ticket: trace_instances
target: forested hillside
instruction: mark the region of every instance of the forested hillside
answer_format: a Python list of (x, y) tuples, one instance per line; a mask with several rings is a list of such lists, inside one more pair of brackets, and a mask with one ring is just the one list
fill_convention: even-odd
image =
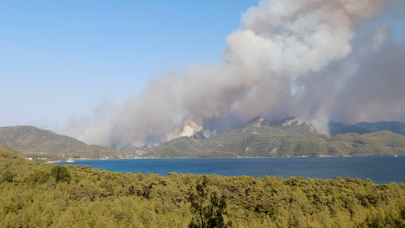
[(405, 123), (403, 123), (396, 121), (382, 121), (374, 123), (362, 122), (356, 123), (353, 125), (345, 125), (345, 124), (334, 121), (330, 121), (328, 124), (330, 130), (330, 134), (333, 136), (339, 134), (353, 133), (362, 134), (367, 134), (372, 132), (376, 132), (383, 131), (387, 130), (397, 134), (405, 135)]
[[(307, 179), (292, 177), (286, 179), (269, 176), (263, 178), (241, 177), (228, 177), (213, 175), (206, 176), (186, 174), (169, 173), (168, 178), (153, 174), (113, 173), (92, 168), (88, 166), (67, 166), (53, 165), (23, 160), (23, 156), (4, 147), (0, 147), (0, 227), (187, 227), (192, 222), (200, 222), (202, 218), (236, 227), (405, 227), (405, 185), (393, 183), (380, 185), (375, 184), (370, 180), (363, 181), (359, 179), (337, 177), (333, 180)], [(207, 214), (199, 215), (195, 208), (197, 204), (192, 204), (202, 189), (206, 192), (202, 196), (202, 206), (217, 208), (214, 217)]]
[(47, 156), (49, 160), (64, 159), (70, 155), (74, 157), (97, 158), (107, 157), (114, 158), (150, 157), (159, 158), (193, 157), (200, 158), (223, 158), (246, 157), (284, 157), (307, 156), (384, 156), (405, 155), (405, 136), (387, 131), (383, 131), (360, 135), (355, 133), (339, 134), (331, 138), (325, 135), (318, 133), (311, 123), (292, 117), (273, 123), (260, 116), (253, 119), (239, 129), (210, 136), (208, 138), (182, 137), (163, 143), (158, 146), (150, 148), (131, 148), (126, 151), (116, 151), (108, 147), (95, 145), (88, 145), (80, 141), (67, 136), (59, 135), (53, 132), (29, 126), (0, 127), (0, 143), (19, 150), (29, 156)]
[(112, 157), (119, 155), (121, 153), (110, 148), (104, 146), (92, 145), (88, 145), (80, 141), (70, 137), (62, 135), (59, 135), (51, 131), (41, 129), (31, 126), (15, 126), (11, 127), (0, 127), (0, 145), (4, 144), (16, 149), (27, 154), (43, 154), (56, 156), (69, 155), (91, 158), (103, 157), (107, 156)]
[(198, 141), (188, 137), (179, 138), (150, 149), (145, 156), (162, 157), (270, 157), (303, 156), (382, 156), (405, 155), (405, 136), (386, 131), (377, 132), (363, 135), (352, 133), (341, 135), (337, 135), (331, 138), (327, 136), (317, 133), (289, 134), (264, 135), (244, 132), (243, 130), (239, 129), (234, 131), (223, 133)]

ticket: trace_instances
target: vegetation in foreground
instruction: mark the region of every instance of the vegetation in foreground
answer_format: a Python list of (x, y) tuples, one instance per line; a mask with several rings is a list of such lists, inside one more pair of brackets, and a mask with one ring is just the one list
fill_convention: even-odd
[(212, 225), (235, 227), (405, 227), (405, 185), (394, 183), (378, 185), (369, 180), (364, 181), (351, 178), (336, 178), (332, 180), (308, 179), (293, 177), (286, 179), (269, 176), (263, 178), (241, 177), (228, 177), (213, 175), (208, 176), (170, 173), (165, 177), (154, 174), (113, 173), (92, 168), (88, 166), (64, 166), (25, 161), (23, 156), (4, 147), (0, 147), (0, 227), (190, 227), (199, 227), (203, 218), (205, 227)]

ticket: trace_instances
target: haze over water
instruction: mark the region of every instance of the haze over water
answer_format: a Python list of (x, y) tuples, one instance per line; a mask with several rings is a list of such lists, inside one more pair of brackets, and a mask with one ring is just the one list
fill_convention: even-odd
[(146, 174), (147, 172), (159, 174), (166, 177), (168, 172), (172, 172), (188, 174), (215, 174), (225, 176), (241, 176), (243, 175), (255, 177), (274, 176), (286, 178), (293, 176), (298, 176), (306, 178), (332, 179), (336, 176), (343, 177), (359, 178), (363, 180), (370, 178), (374, 183), (381, 184), (386, 184), (392, 182), (402, 183), (405, 182), (405, 157), (318, 157), (310, 157), (306, 158), (252, 158), (224, 159), (220, 158), (214, 159), (141, 159), (115, 160), (87, 160), (74, 162), (73, 165), (88, 165), (95, 168), (105, 169), (112, 172), (133, 173), (141, 173)]

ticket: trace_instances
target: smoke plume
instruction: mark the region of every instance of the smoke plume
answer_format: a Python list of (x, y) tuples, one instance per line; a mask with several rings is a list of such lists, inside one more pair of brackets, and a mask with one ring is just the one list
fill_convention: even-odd
[[(322, 131), (326, 132), (327, 121), (332, 118), (348, 123), (359, 120), (368, 121), (387, 119), (405, 120), (404, 91), (405, 79), (404, 74), (405, 46), (392, 38), (389, 25), (384, 24), (382, 19), (391, 15), (388, 11), (399, 7), (384, 7), (402, 3), (399, 1), (371, 0), (261, 0), (257, 6), (249, 8), (241, 18), (241, 27), (227, 38), (227, 45), (223, 52), (223, 62), (210, 64), (206, 68), (197, 63), (187, 66), (183, 72), (172, 73), (156, 78), (151, 78), (142, 92), (135, 97), (128, 99), (112, 118), (94, 125), (83, 130), (77, 138), (86, 142), (110, 146), (117, 149), (123, 149), (133, 146), (151, 145), (183, 136), (191, 136), (200, 131), (207, 136), (215, 132), (230, 129), (260, 113), (270, 113), (278, 110), (311, 121)], [(396, 17), (402, 17), (403, 11), (396, 11)]]

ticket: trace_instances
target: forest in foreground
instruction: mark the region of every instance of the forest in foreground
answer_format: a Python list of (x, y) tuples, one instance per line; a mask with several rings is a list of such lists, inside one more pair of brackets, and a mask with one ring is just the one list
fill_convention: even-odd
[(284, 179), (279, 177), (267, 176), (260, 178), (241, 176), (198, 175), (169, 173), (167, 178), (155, 174), (113, 173), (105, 170), (93, 169), (89, 166), (53, 165), (25, 160), (23, 155), (6, 146), (0, 146), (0, 227), (200, 227), (202, 220), (206, 221), (204, 227), (295, 227), (405, 227), (405, 184), (390, 183), (378, 185), (368, 179), (364, 181), (357, 178), (337, 178), (330, 180), (326, 180), (295, 177)]

